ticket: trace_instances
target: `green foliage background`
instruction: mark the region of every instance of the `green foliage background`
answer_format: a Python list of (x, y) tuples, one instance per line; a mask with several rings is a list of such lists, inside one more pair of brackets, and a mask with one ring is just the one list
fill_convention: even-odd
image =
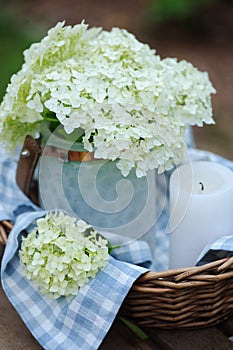
[(149, 4), (149, 10), (151, 21), (155, 23), (155, 24), (159, 24), (167, 20), (174, 19), (179, 20), (198, 15), (198, 11), (199, 11), (213, 4), (216, 0), (151, 0)]
[(31, 43), (39, 39), (39, 32), (35, 31), (35, 27), (32, 31), (26, 23), (17, 19), (15, 15), (7, 12), (1, 11), (0, 14), (0, 102), (4, 94), (7, 86), (13, 73), (15, 73), (21, 68), (23, 61), (23, 51), (30, 46)]

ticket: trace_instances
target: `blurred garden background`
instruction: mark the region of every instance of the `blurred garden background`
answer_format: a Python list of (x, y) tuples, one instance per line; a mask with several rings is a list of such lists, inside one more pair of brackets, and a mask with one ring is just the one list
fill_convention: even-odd
[(12, 74), (19, 70), (23, 61), (23, 52), (32, 42), (40, 40), (47, 32), (49, 28), (53, 26), (59, 21), (65, 20), (67, 24), (75, 24), (83, 20), (91, 26), (100, 26), (108, 30), (115, 26), (125, 28), (134, 34), (140, 40), (149, 44), (162, 57), (176, 57), (180, 60), (184, 59), (189, 61), (201, 71), (207, 71), (213, 84), (217, 90), (217, 94), (213, 96), (213, 107), (216, 124), (210, 126), (206, 125), (202, 128), (194, 128), (194, 135), (197, 147), (211, 151), (233, 160), (233, 24), (233, 0), (49, 0), (0, 0), (0, 100), (2, 99), (4, 92)]

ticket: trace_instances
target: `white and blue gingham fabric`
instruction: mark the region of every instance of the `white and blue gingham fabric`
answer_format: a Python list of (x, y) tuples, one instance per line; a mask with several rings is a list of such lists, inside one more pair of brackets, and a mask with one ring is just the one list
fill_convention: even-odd
[(10, 220), (14, 222), (18, 212), (22, 211), (27, 211), (38, 210), (39, 208), (33, 204), (23, 192), (19, 190), (15, 180), (17, 163), (18, 157), (16, 153), (13, 157), (2, 150), (0, 150), (0, 220)]
[(197, 265), (200, 266), (206, 264), (210, 262), (229, 257), (233, 256), (233, 235), (228, 235), (230, 236), (224, 236), (220, 238), (215, 242), (209, 245), (207, 245), (201, 253), (197, 260)]
[[(54, 300), (40, 293), (35, 285), (23, 277), (18, 255), (18, 248), (20, 244), (20, 235), (34, 220), (45, 215), (45, 212), (33, 204), (20, 190), (15, 181), (15, 175), (17, 160), (0, 152), (0, 219), (11, 219), (15, 224), (9, 237), (2, 261), (1, 278), (3, 288), (7, 296), (31, 332), (44, 349), (53, 350), (94, 350), (98, 348), (113, 322), (124, 299), (136, 278), (148, 270), (151, 264), (150, 251), (145, 242), (137, 241), (127, 246), (122, 246), (119, 250), (115, 250), (104, 270), (99, 272), (96, 277), (81, 289), (76, 297), (70, 298), (61, 298)], [(167, 201), (157, 225), (155, 255), (156, 259), (155, 266), (157, 270), (167, 269), (168, 263), (168, 236), (165, 232), (167, 221)], [(194, 160), (209, 160), (223, 164), (233, 170), (233, 162), (224, 159), (211, 153), (190, 148), (190, 157)], [(224, 237), (203, 251), (203, 256), (214, 249), (219, 252), (226, 251), (233, 254), (233, 237)]]
[(100, 271), (95, 278), (91, 280), (88, 284), (81, 288), (77, 296), (72, 298), (61, 298), (54, 300), (40, 293), (37, 288), (32, 283), (22, 276), (22, 272), (17, 252), (20, 232), (26, 228), (28, 224), (37, 218), (43, 216), (46, 212), (32, 212), (20, 215), (17, 219), (8, 241), (2, 262), (2, 271), (1, 275), (3, 288), (7, 296), (31, 332), (44, 349), (56, 350), (79, 350), (97, 349), (108, 331), (124, 299), (135, 279), (142, 273), (146, 271), (146, 269), (117, 260), (111, 257), (104, 270)]
[(38, 218), (44, 216), (46, 212), (35, 206), (19, 189), (15, 181), (15, 175), (17, 160), (0, 152), (0, 219), (11, 219), (15, 224), (9, 236), (2, 261), (1, 272), (1, 278), (2, 286), (7, 296), (31, 332), (44, 349), (55, 350), (94, 350), (98, 348), (113, 322), (124, 299), (135, 280), (151, 266), (151, 255), (150, 250), (146, 242), (132, 242), (127, 252), (127, 246), (123, 246), (118, 250), (119, 258), (114, 251), (115, 258), (111, 257), (104, 270), (100, 271), (88, 284), (81, 288), (77, 296), (72, 298), (61, 298), (54, 300), (40, 293), (37, 287), (23, 276), (18, 254), (21, 233), (33, 222)]

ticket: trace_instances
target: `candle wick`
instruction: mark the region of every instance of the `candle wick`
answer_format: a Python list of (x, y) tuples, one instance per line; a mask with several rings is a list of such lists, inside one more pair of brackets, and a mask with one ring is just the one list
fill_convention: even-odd
[(199, 182), (202, 192), (204, 189), (204, 184), (201, 182)]

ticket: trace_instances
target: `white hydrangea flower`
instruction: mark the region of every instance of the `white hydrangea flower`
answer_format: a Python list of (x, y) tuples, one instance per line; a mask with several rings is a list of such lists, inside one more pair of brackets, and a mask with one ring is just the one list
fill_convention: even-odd
[(56, 298), (62, 296), (77, 295), (79, 288), (88, 283), (90, 279), (95, 277), (98, 271), (104, 268), (109, 258), (108, 249), (108, 241), (102, 237), (89, 225), (85, 222), (69, 216), (61, 212), (47, 214), (44, 218), (38, 219), (36, 226), (26, 237), (22, 237), (22, 242), (19, 254), (21, 264), (26, 277), (37, 282), (41, 291)]
[(123, 29), (115, 28), (108, 32), (98, 28), (90, 28), (84, 23), (73, 26), (65, 26), (62, 21), (49, 31), (47, 36), (24, 52), (25, 61), (20, 71), (12, 77), (0, 108), (0, 133), (2, 142), (12, 147), (22, 142), (27, 133), (32, 133), (39, 129), (41, 121), (47, 118), (48, 112), (63, 126), (66, 133), (70, 134), (75, 130), (81, 128), (85, 134), (83, 141), (86, 150), (95, 150), (97, 158), (118, 159), (118, 166), (126, 176), (133, 167), (139, 177), (146, 173), (151, 167), (150, 159), (154, 159), (152, 165), (162, 171), (170, 168), (172, 163), (179, 162), (185, 147), (184, 138), (184, 129), (191, 125), (200, 125), (213, 123), (211, 101), (210, 97), (215, 91), (206, 72), (200, 72), (190, 63), (170, 58), (161, 59), (148, 45), (140, 42), (130, 33)]

